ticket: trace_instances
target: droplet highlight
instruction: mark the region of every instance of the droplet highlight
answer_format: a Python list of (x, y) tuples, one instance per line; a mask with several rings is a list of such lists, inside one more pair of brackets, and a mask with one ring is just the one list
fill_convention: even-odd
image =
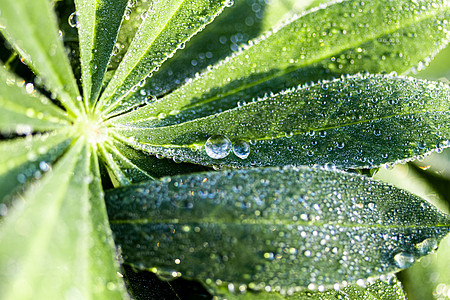
[(231, 151), (232, 145), (230, 140), (225, 136), (218, 135), (216, 136), (209, 137), (205, 144), (205, 150), (208, 156), (214, 159), (221, 159), (227, 157)]

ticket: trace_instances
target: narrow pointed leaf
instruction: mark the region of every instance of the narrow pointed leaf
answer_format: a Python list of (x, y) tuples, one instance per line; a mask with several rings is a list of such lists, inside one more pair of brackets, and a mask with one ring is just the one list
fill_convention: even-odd
[[(106, 212), (97, 209), (102, 201), (98, 180), (92, 182), (98, 187), (89, 186), (93, 175), (90, 171), (91, 160), (88, 145), (82, 140), (78, 140), (73, 146), (55, 166), (52, 172), (46, 174), (44, 178), (25, 194), (23, 207), (18, 206), (6, 217), (0, 232), (0, 279), (0, 293), (2, 299), (63, 299), (67, 297), (89, 299), (121, 299), (122, 295), (115, 270), (111, 271), (114, 261), (111, 238), (107, 231)], [(67, 179), (61, 182), (61, 178)]]
[(25, 134), (37, 131), (51, 130), (69, 125), (70, 119), (62, 110), (57, 107), (46, 98), (34, 90), (34, 86), (30, 83), (25, 86), (21, 86), (26, 82), (20, 80), (6, 70), (0, 64), (0, 132), (5, 133), (12, 133)]
[(0, 157), (0, 203), (5, 202), (10, 202), (15, 193), (19, 191), (23, 185), (31, 180), (36, 180), (41, 178), (43, 174), (51, 170), (53, 162), (57, 160), (70, 144), (72, 139), (71, 135), (64, 131), (59, 132), (53, 132), (48, 134), (36, 135), (13, 140), (0, 141), (0, 153), (3, 153)]
[(14, 47), (25, 61), (39, 77), (50, 91), (56, 94), (61, 102), (71, 115), (80, 115), (82, 108), (80, 94), (62, 42), (58, 34), (58, 29), (55, 15), (52, 9), (51, 1), (46, 0), (20, 0), (16, 1), (0, 1), (0, 30), (6, 38)]
[[(132, 148), (119, 141), (115, 141), (114, 146), (119, 153), (133, 164), (146, 173), (155, 178), (159, 178), (165, 176), (169, 176), (192, 173), (196, 173), (209, 170), (209, 168), (200, 165), (184, 163), (182, 161), (165, 158), (161, 156), (157, 157), (153, 155), (149, 155), (148, 153)], [(133, 171), (130, 171), (129, 175), (132, 182), (134, 183), (142, 181), (143, 177), (133, 175)]]
[(101, 98), (98, 108), (105, 115), (121, 104), (120, 111), (127, 109), (126, 103), (123, 103), (123, 99), (131, 92), (139, 87), (139, 85), (143, 86), (147, 77), (151, 75), (155, 70), (179, 48), (193, 35), (203, 28), (215, 18), (222, 10), (224, 6), (224, 0), (198, 0), (194, 1), (178, 0), (172, 0), (168, 1), (157, 1), (153, 2), (146, 14), (145, 19), (142, 23), (135, 37), (126, 54)]
[(415, 260), (428, 253), (450, 230), (450, 216), (442, 213), (422, 199), (392, 186), (357, 175), (308, 167), (299, 168), (286, 167), (218, 172), (173, 177), (113, 190), (106, 194), (108, 212), (117, 243), (122, 247), (124, 261), (140, 268), (146, 268), (162, 275), (175, 276), (182, 275), (200, 280), (221, 281), (258, 289), (269, 287), (289, 288), (319, 286), (330, 288), (335, 284), (343, 282), (354, 283), (358, 280), (388, 274), (410, 266)]
[(317, 291), (297, 291), (293, 289), (265, 292), (267, 291), (248, 291), (240, 292), (238, 287), (232, 284), (225, 286), (211, 288), (213, 292), (219, 299), (234, 300), (337, 300), (335, 299), (345, 300), (406, 300), (401, 284), (393, 275), (391, 279), (385, 280), (378, 280), (369, 284), (365, 287), (359, 286), (355, 284), (348, 286), (321, 292)]
[[(199, 34), (194, 36), (183, 51), (179, 51), (169, 60), (163, 64), (158, 72), (154, 74), (141, 91), (132, 95), (133, 98), (143, 98), (147, 95), (160, 95), (169, 92), (184, 83), (186, 78), (194, 77), (196, 73), (206, 71), (207, 67), (215, 64), (238, 50), (240, 45), (245, 44), (272, 28), (283, 20), (288, 19), (287, 14), (291, 17), (296, 13), (304, 11), (306, 7), (318, 6), (318, 2), (330, 2), (326, 0), (314, 1), (278, 0), (263, 2), (257, 4), (243, 0), (235, 0), (233, 6), (224, 10), (216, 19)], [(133, 99), (136, 104), (144, 100)]]
[[(261, 99), (243, 106), (206, 117), (195, 119), (196, 109), (176, 114), (170, 112), (170, 105), (165, 111), (168, 115), (162, 120), (149, 116), (149, 121), (125, 125), (117, 125), (115, 130), (126, 137), (123, 141), (145, 151), (183, 159), (194, 163), (240, 167), (244, 166), (285, 165), (307, 165), (331, 163), (343, 168), (358, 167), (373, 167), (386, 163), (408, 160), (436, 149), (449, 147), (450, 133), (447, 125), (450, 119), (449, 107), (450, 89), (449, 85), (421, 80), (383, 75), (357, 75), (328, 82), (324, 82), (310, 86), (304, 86)], [(198, 110), (208, 110), (206, 105)]]
[[(226, 59), (201, 76), (197, 77), (153, 105), (142, 108), (129, 115), (128, 120), (135, 120), (163, 112), (165, 107), (170, 105), (174, 111), (184, 111), (206, 104), (215, 112), (229, 108), (236, 107), (239, 102), (243, 103), (271, 92), (275, 93), (302, 83), (365, 71), (373, 73), (388, 72), (402, 73), (417, 65), (425, 56), (428, 62), (433, 55), (448, 43), (450, 14), (448, 5), (442, 1), (365, 1), (348, 0), (339, 1), (290, 20), (287, 24), (261, 36), (230, 58)], [(200, 113), (197, 117), (206, 116)]]
[(111, 55), (128, 1), (124, 0), (114, 1), (116, 0), (75, 0), (78, 22), (83, 84), (84, 99), (92, 108), (99, 94), (105, 72)]
[(129, 184), (141, 181), (149, 180), (153, 179), (148, 173), (141, 169), (128, 159), (119, 152), (114, 146), (109, 144), (99, 146), (102, 159), (112, 173), (114, 177), (114, 181), (117, 186), (129, 185)]

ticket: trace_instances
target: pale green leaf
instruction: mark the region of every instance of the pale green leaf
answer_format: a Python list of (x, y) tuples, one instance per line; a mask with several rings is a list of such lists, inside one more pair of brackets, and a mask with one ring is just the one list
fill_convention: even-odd
[(0, 157), (0, 203), (5, 202), (10, 202), (23, 185), (31, 180), (37, 180), (41, 178), (43, 174), (51, 170), (53, 164), (68, 147), (72, 139), (71, 135), (64, 131), (59, 132), (55, 132), (39, 135), (28, 136), (23, 138), (3, 141), (0, 142), (0, 153), (3, 153)]
[(176, 277), (181, 275), (199, 280), (215, 282), (219, 280), (254, 289), (276, 288), (287, 289), (297, 287), (315, 289), (332, 287), (335, 283), (350, 283), (394, 272), (412, 265), (415, 260), (428, 253), (450, 230), (450, 217), (416, 196), (392, 186), (357, 175), (317, 168), (304, 167), (300, 168), (287, 167), (281, 168), (250, 169), (179, 176), (112, 190), (105, 195), (112, 229), (116, 237), (116, 243), (121, 246), (125, 262), (140, 268), (145, 268), (164, 276)]
[(0, 234), (0, 298), (8, 299), (123, 299), (123, 286), (118, 278), (113, 246), (106, 218), (106, 212), (102, 202), (102, 194), (95, 165), (91, 166), (93, 162), (88, 144), (81, 138), (73, 146), (45, 177), (25, 193), (23, 202), (16, 202), (15, 207), (4, 220)]
[(99, 94), (105, 72), (112, 53), (117, 36), (128, 0), (75, 0), (78, 24), (78, 28), (81, 56), (83, 91), (86, 105), (93, 107)]
[(57, 107), (46, 98), (35, 91), (32, 83), (25, 84), (25, 81), (19, 79), (10, 73), (0, 63), (0, 133), (9, 133), (28, 134), (34, 131), (40, 131), (51, 130), (69, 125), (70, 119), (62, 110)]
[(401, 284), (394, 275), (390, 278), (385, 280), (378, 280), (365, 286), (359, 286), (355, 284), (345, 287), (339, 287), (322, 292), (316, 291), (296, 291), (295, 289), (283, 290), (283, 292), (277, 291), (240, 291), (238, 286), (231, 284), (227, 286), (219, 286), (221, 287), (212, 286), (211, 291), (218, 299), (227, 300), (334, 300), (338, 299), (343, 300), (406, 300)]
[[(173, 112), (169, 103), (159, 115), (148, 115), (146, 121), (121, 125), (117, 124), (114, 130), (125, 136), (124, 142), (145, 151), (200, 164), (238, 167), (247, 166), (333, 164), (341, 168), (378, 166), (385, 163), (404, 161), (440, 148), (449, 147), (450, 132), (448, 128), (450, 89), (449, 85), (421, 80), (383, 75), (358, 75), (288, 90), (233, 109), (201, 118), (195, 116), (211, 113), (211, 107), (206, 105), (181, 112)], [(115, 123), (127, 122), (127, 115), (110, 120)], [(148, 107), (160, 106), (158, 101)]]
[(132, 115), (134, 119), (144, 118), (149, 115), (162, 112), (165, 106), (171, 105), (173, 110), (180, 111), (207, 104), (216, 112), (226, 108), (235, 107), (239, 104), (271, 92), (276, 93), (301, 83), (326, 79), (346, 74), (353, 74), (361, 71), (378, 72), (405, 72), (425, 58), (427, 63), (436, 52), (447, 44), (449, 38), (448, 21), (450, 17), (449, 7), (440, 0), (434, 1), (425, 0), (419, 1), (402, 0), (393, 2), (347, 0), (349, 1), (337, 1), (290, 20), (287, 24), (263, 35), (250, 43), (234, 55), (224, 60), (201, 76), (197, 76), (179, 89), (169, 94), (156, 104), (139, 109)]
[(128, 93), (136, 91), (139, 86), (143, 86), (147, 78), (166, 60), (179, 48), (183, 48), (188, 39), (208, 24), (220, 13), (224, 6), (224, 0), (198, 0), (194, 1), (179, 0), (157, 1), (152, 2), (149, 9), (143, 17), (144, 19), (128, 51), (102, 95), (97, 107), (105, 116), (119, 106), (119, 111), (127, 110), (127, 104), (124, 100)]
[(450, 236), (446, 236), (441, 242), (438, 250), (432, 255), (426, 257), (402, 274), (405, 281), (405, 289), (408, 294), (408, 299), (413, 300), (423, 300), (446, 299), (450, 299)]
[(58, 34), (58, 30), (56, 18), (50, 1), (46, 0), (17, 0), (12, 1), (0, 1), (0, 30), (5, 37), (14, 47), (25, 61), (39, 77), (43, 84), (52, 92), (56, 94), (63, 105), (71, 115), (78, 115), (83, 111), (80, 94), (61, 39)]

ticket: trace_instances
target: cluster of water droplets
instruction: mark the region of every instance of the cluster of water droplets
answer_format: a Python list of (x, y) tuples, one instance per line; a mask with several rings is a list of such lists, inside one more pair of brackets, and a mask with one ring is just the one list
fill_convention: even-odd
[(222, 159), (228, 156), (232, 151), (237, 157), (241, 159), (245, 159), (249, 156), (250, 152), (250, 146), (247, 142), (243, 140), (239, 140), (233, 143), (232, 143), (228, 137), (220, 135), (216, 135), (218, 136), (213, 136), (207, 139), (204, 148), (208, 156), (214, 159)]

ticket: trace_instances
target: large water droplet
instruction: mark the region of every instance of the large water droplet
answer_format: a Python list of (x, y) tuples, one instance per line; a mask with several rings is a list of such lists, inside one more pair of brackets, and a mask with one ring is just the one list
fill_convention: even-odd
[(227, 137), (218, 135), (219, 136), (213, 136), (209, 138), (208, 139), (205, 144), (205, 150), (208, 156), (214, 159), (219, 159), (227, 157), (231, 151), (231, 142)]
[(409, 253), (405, 252), (399, 252), (394, 256), (394, 260), (397, 267), (402, 268), (402, 269), (407, 268), (413, 265), (415, 261), (415, 259), (413, 255)]
[(416, 243), (416, 247), (420, 255), (426, 255), (432, 252), (437, 249), (438, 245), (436, 239), (432, 238), (428, 238), (417, 244)]
[(233, 148), (232, 149), (235, 155), (240, 158), (242, 159), (246, 159), (249, 156), (250, 152), (250, 148), (249, 144), (246, 141), (240, 140), (233, 144)]
[(73, 28), (76, 28), (77, 27), (79, 23), (78, 22), (78, 17), (76, 12), (73, 12), (73, 13), (69, 15), (68, 21), (69, 25)]

